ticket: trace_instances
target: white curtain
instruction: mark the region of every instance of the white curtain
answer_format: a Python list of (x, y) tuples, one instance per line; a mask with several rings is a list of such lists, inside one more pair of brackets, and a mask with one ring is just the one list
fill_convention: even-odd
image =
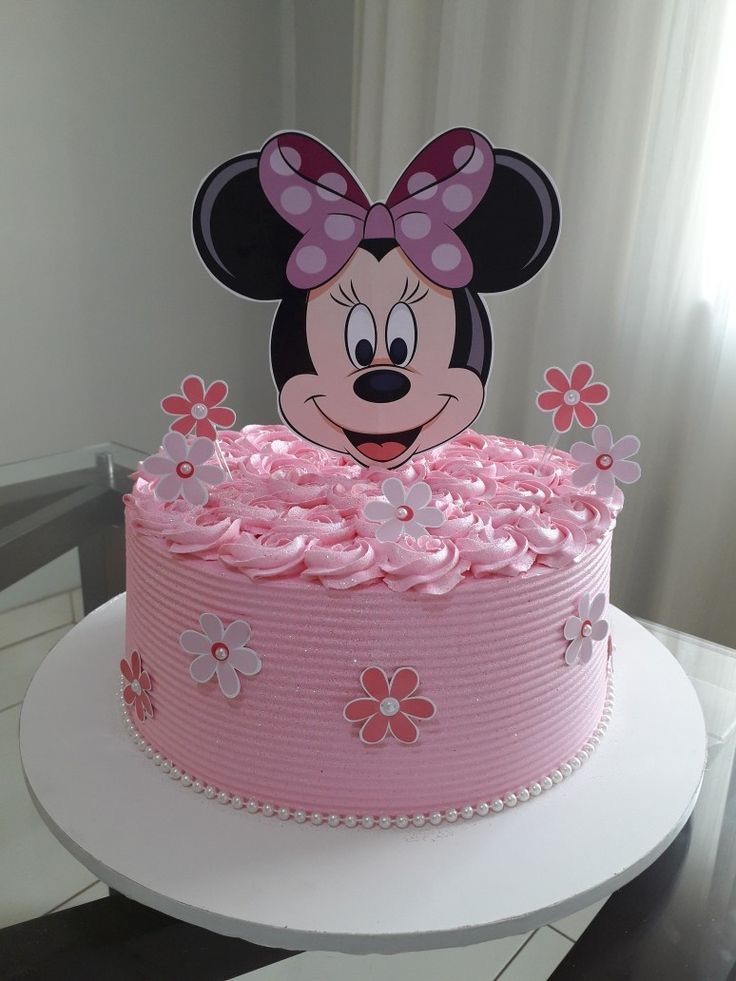
[(541, 443), (549, 437), (549, 422), (533, 406), (546, 366), (588, 359), (613, 392), (601, 415), (617, 436), (632, 431), (641, 437), (642, 482), (629, 488), (615, 541), (613, 600), (629, 612), (736, 647), (736, 520), (733, 499), (736, 488), (736, 210), (733, 173), (736, 150), (736, 5), (725, 0), (412, 0), (360, 0), (356, 3), (352, 159), (373, 194), (386, 194), (402, 167), (429, 137), (446, 127), (465, 123), (485, 131), (496, 146), (522, 150), (548, 169), (560, 192), (563, 216), (559, 248), (532, 284), (488, 300), (495, 327), (495, 362), (487, 403), (477, 427)]

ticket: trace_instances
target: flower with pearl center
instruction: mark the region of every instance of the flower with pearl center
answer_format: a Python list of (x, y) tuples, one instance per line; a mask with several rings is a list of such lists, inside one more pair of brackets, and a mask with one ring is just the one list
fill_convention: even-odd
[(565, 660), (568, 665), (572, 665), (579, 661), (584, 664), (589, 662), (593, 654), (593, 643), (604, 640), (608, 636), (609, 626), (607, 621), (603, 617), (606, 607), (606, 599), (605, 594), (599, 593), (591, 600), (590, 595), (586, 593), (580, 597), (578, 604), (578, 615), (569, 617), (565, 622), (564, 629), (564, 636), (569, 642), (565, 655)]
[(544, 373), (545, 380), (551, 387), (537, 395), (537, 407), (544, 412), (553, 412), (552, 424), (556, 432), (565, 433), (569, 431), (575, 419), (583, 428), (591, 428), (597, 424), (597, 415), (590, 405), (599, 405), (607, 401), (609, 394), (609, 388), (601, 383), (590, 384), (594, 373), (593, 367), (587, 362), (579, 362), (572, 369), (569, 376), (558, 367), (551, 367)]
[(197, 437), (206, 437), (212, 440), (217, 438), (216, 427), (233, 427), (236, 417), (233, 410), (221, 405), (228, 393), (228, 386), (223, 380), (214, 381), (205, 391), (205, 384), (199, 376), (189, 375), (181, 383), (181, 394), (172, 394), (165, 397), (160, 404), (165, 413), (179, 417), (171, 424), (170, 429), (187, 436), (193, 429)]
[(366, 744), (372, 745), (382, 742), (390, 733), (399, 743), (410, 744), (415, 743), (419, 737), (418, 720), (430, 720), (436, 713), (436, 706), (430, 699), (415, 694), (419, 684), (419, 677), (415, 668), (403, 667), (396, 670), (390, 680), (382, 668), (373, 665), (361, 672), (360, 683), (366, 695), (352, 700), (344, 708), (343, 715), (348, 722), (361, 722), (360, 739)]
[(432, 491), (429, 485), (423, 482), (417, 482), (407, 489), (397, 477), (391, 477), (382, 482), (382, 491), (386, 500), (371, 500), (365, 506), (363, 516), (370, 521), (378, 521), (383, 522), (376, 532), (376, 538), (383, 542), (396, 542), (403, 535), (416, 539), (429, 533), (428, 528), (437, 528), (445, 522), (445, 516), (439, 509), (427, 506), (432, 498)]
[(206, 485), (215, 485), (223, 482), (226, 476), (221, 468), (207, 462), (213, 457), (215, 450), (213, 442), (205, 437), (197, 437), (190, 443), (178, 432), (170, 431), (163, 437), (162, 452), (147, 458), (141, 465), (142, 472), (148, 479), (155, 480), (154, 494), (159, 501), (170, 502), (181, 496), (191, 505), (205, 505), (210, 495)]
[(148, 672), (144, 669), (141, 655), (135, 649), (130, 656), (130, 660), (122, 659), (120, 663), (120, 670), (125, 683), (123, 689), (123, 698), (126, 705), (133, 710), (139, 722), (143, 722), (148, 718), (152, 718), (154, 713), (153, 707), (150, 696), (152, 685)]
[(609, 427), (603, 425), (595, 426), (592, 435), (593, 443), (575, 442), (570, 449), (571, 456), (581, 465), (572, 473), (571, 480), (576, 487), (584, 487), (590, 484), (594, 484), (596, 492), (600, 497), (609, 498), (613, 496), (617, 480), (627, 484), (635, 482), (641, 477), (641, 469), (638, 463), (627, 459), (637, 453), (640, 447), (640, 441), (636, 436), (627, 435), (614, 442), (613, 436)]
[(230, 653), (227, 645), (221, 643), (219, 644), (213, 644), (211, 648), (211, 652), (214, 658), (219, 661), (224, 661), (228, 659)]
[(189, 669), (192, 679), (201, 685), (207, 683), (216, 675), (221, 692), (228, 698), (235, 698), (241, 690), (240, 675), (248, 677), (259, 673), (263, 664), (256, 652), (246, 646), (251, 636), (251, 627), (246, 621), (240, 620), (233, 621), (225, 628), (220, 618), (213, 613), (204, 613), (198, 618), (203, 631), (185, 630), (180, 636), (180, 647), (189, 655), (194, 657)]

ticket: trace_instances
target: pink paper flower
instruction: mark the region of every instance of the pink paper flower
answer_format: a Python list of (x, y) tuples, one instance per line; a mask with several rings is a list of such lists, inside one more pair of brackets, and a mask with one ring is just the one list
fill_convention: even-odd
[(223, 482), (226, 476), (221, 468), (207, 463), (214, 453), (214, 444), (210, 439), (203, 437), (195, 438), (190, 445), (182, 434), (170, 431), (163, 437), (163, 452), (149, 457), (141, 465), (142, 472), (149, 478), (158, 478), (153, 491), (157, 499), (166, 502), (174, 501), (181, 496), (191, 505), (203, 505), (207, 503), (209, 495), (206, 485), (215, 485)]
[(216, 674), (221, 692), (228, 698), (235, 698), (240, 692), (241, 684), (238, 673), (245, 676), (254, 676), (261, 671), (262, 663), (256, 652), (246, 646), (251, 636), (251, 627), (245, 620), (232, 621), (225, 629), (220, 618), (213, 613), (202, 613), (199, 618), (203, 633), (186, 629), (180, 636), (180, 645), (187, 654), (195, 656), (189, 668), (193, 681), (202, 684), (207, 683)]
[(122, 659), (120, 663), (120, 670), (126, 683), (123, 689), (123, 698), (127, 706), (132, 708), (139, 722), (143, 722), (147, 719), (153, 717), (154, 711), (150, 696), (152, 685), (148, 672), (143, 668), (142, 659), (138, 651), (134, 649), (129, 661)]
[(592, 428), (597, 422), (596, 412), (589, 406), (593, 404), (598, 405), (606, 402), (609, 396), (609, 388), (603, 383), (590, 384), (594, 371), (592, 366), (587, 362), (579, 362), (573, 367), (569, 378), (559, 367), (552, 367), (546, 370), (544, 377), (551, 389), (540, 392), (536, 399), (538, 408), (545, 412), (554, 412), (552, 423), (555, 430), (559, 433), (565, 433), (569, 431), (575, 418), (583, 428)]
[(373, 666), (362, 671), (360, 682), (367, 696), (354, 699), (345, 706), (343, 714), (348, 722), (363, 722), (359, 737), (364, 743), (372, 745), (381, 742), (389, 733), (401, 743), (410, 744), (417, 742), (420, 733), (415, 720), (429, 720), (436, 714), (436, 706), (429, 698), (413, 695), (419, 685), (419, 678), (415, 668), (405, 667), (397, 669), (390, 680), (382, 668)]
[(571, 456), (581, 465), (571, 475), (572, 483), (578, 487), (585, 487), (594, 482), (596, 493), (603, 498), (613, 497), (616, 485), (616, 479), (627, 484), (637, 482), (641, 475), (641, 469), (638, 463), (627, 459), (638, 452), (640, 445), (639, 439), (633, 435), (626, 435), (614, 443), (610, 428), (604, 425), (599, 425), (592, 432), (593, 445), (582, 442), (575, 442), (570, 449)]
[(564, 626), (564, 638), (570, 642), (565, 653), (565, 660), (568, 665), (572, 665), (578, 660), (584, 664), (589, 662), (593, 653), (593, 641), (600, 641), (605, 639), (608, 634), (609, 628), (608, 622), (602, 617), (606, 607), (606, 596), (602, 593), (597, 594), (591, 602), (589, 594), (585, 593), (580, 599), (578, 605), (578, 616), (572, 616), (567, 619)]
[(432, 491), (429, 485), (423, 482), (415, 483), (407, 490), (398, 478), (392, 477), (382, 482), (382, 491), (386, 500), (371, 500), (364, 506), (364, 516), (367, 520), (384, 522), (376, 531), (376, 538), (383, 542), (396, 542), (402, 534), (415, 538), (428, 534), (427, 529), (439, 527), (445, 520), (444, 514), (437, 508), (427, 507), (432, 497)]
[(196, 436), (216, 440), (216, 426), (227, 428), (234, 424), (236, 416), (234, 410), (220, 405), (228, 393), (228, 385), (222, 380), (214, 381), (206, 390), (202, 378), (196, 375), (189, 375), (181, 383), (182, 395), (172, 394), (165, 397), (161, 402), (161, 408), (166, 414), (179, 416), (171, 425), (169, 429), (187, 436), (194, 428)]

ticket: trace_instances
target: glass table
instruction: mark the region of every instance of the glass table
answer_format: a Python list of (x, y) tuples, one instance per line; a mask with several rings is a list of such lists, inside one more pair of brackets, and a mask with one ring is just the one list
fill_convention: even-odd
[[(699, 695), (709, 735), (709, 761), (700, 798), (688, 823), (669, 849), (641, 875), (614, 894), (551, 976), (554, 981), (653, 981), (736, 981), (736, 781), (733, 774), (736, 751), (736, 652), (653, 624), (645, 624), (683, 665)], [(146, 453), (113, 443), (0, 467), (0, 591), (75, 546), (79, 549), (85, 612), (90, 611), (124, 589), (123, 495), (131, 488), (130, 475)], [(142, 962), (157, 980), (228, 979), (293, 955), (291, 951), (267, 949), (192, 927), (117, 895), (0, 930), (0, 949), (5, 977), (138, 977)], [(615, 813), (601, 830), (601, 848), (618, 831)]]
[[(636, 879), (611, 896), (596, 918), (551, 976), (551, 981), (593, 980), (600, 981), (650, 981), (661, 978), (670, 981), (734, 981), (736, 977), (736, 784), (734, 765), (736, 750), (736, 651), (653, 624), (644, 622), (682, 664), (694, 685), (704, 713), (708, 735), (708, 762), (701, 793), (691, 818), (667, 851)], [(609, 826), (601, 829), (602, 848), (606, 838), (618, 832), (614, 813)]]
[(0, 466), (0, 591), (76, 547), (79, 553), (84, 609), (88, 613), (124, 589), (123, 495), (132, 489), (131, 474), (147, 453), (114, 443), (109, 443)]

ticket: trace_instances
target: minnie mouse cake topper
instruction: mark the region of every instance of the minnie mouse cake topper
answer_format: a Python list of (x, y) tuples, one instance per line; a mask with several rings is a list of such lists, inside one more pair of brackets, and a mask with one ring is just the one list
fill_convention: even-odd
[(468, 128), (453, 128), (430, 141), (406, 168), (384, 203), (371, 203), (355, 175), (332, 151), (310, 135), (289, 131), (270, 138), (260, 152), (247, 153), (225, 162), (205, 179), (194, 202), (193, 239), (205, 266), (220, 283), (239, 295), (257, 300), (279, 300), (271, 331), (271, 365), (283, 421), (305, 440), (351, 457), (364, 466), (400, 467), (412, 456), (448, 441), (470, 426), (482, 408), (492, 357), (491, 318), (480, 294), (510, 290), (531, 279), (550, 257), (559, 229), (559, 201), (550, 179), (535, 162), (514, 151), (494, 149), (483, 134)]

